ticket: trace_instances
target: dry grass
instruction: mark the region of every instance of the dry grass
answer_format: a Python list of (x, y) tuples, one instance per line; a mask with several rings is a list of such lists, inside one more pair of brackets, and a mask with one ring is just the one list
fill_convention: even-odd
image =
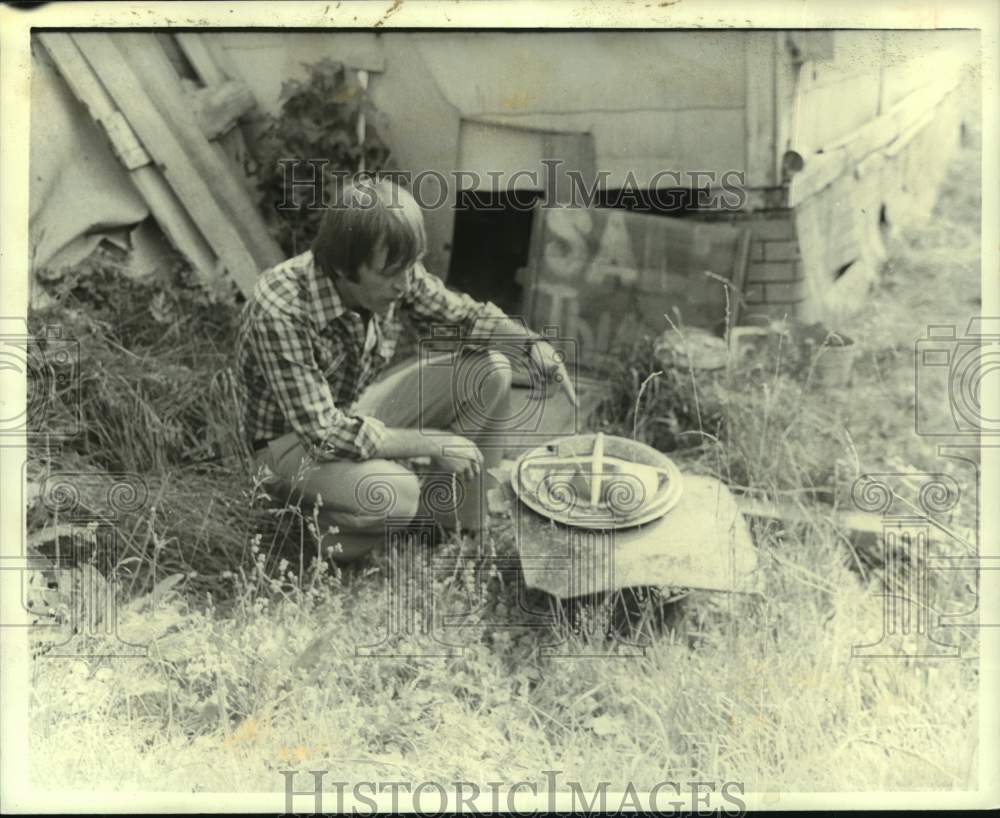
[(845, 492), (860, 469), (851, 437), (835, 400), (807, 380), (808, 363), (798, 351), (783, 349), (780, 343), (735, 368), (710, 371), (664, 367), (654, 356), (652, 338), (640, 342), (615, 378), (607, 400), (597, 407), (595, 423), (608, 432), (638, 439), (668, 453), (687, 471), (715, 476), (736, 490), (751, 490), (773, 496), (786, 495), (834, 497)]
[[(555, 769), (591, 788), (601, 780), (647, 788), (662, 780), (742, 781), (748, 791), (793, 790), (964, 788), (974, 779), (971, 751), (975, 743), (974, 668), (967, 662), (851, 662), (850, 644), (875, 640), (882, 624), (876, 595), (859, 583), (824, 539), (763, 541), (767, 601), (702, 599), (691, 604), (676, 637), (655, 640), (642, 657), (614, 660), (545, 658), (538, 648), (554, 634), (525, 628), (499, 632), (486, 627), (447, 635), (465, 646), (464, 656), (450, 659), (355, 658), (353, 646), (379, 642), (384, 611), (378, 576), (346, 584), (325, 579), (314, 596), (287, 588), (244, 596), (245, 603), (224, 618), (188, 608), (180, 599), (160, 607), (158, 615), (124, 619), (122, 634), (141, 641), (160, 634), (151, 661), (121, 660), (77, 664), (68, 677), (39, 662), (33, 695), (34, 745), (49, 781), (56, 770), (68, 786), (225, 791), (276, 789), (279, 769), (333, 769), (341, 780), (473, 781), (539, 779), (542, 770)], [(465, 595), (453, 587), (436, 587), (436, 601), (451, 611), (466, 609)], [(293, 668), (317, 633), (328, 634), (308, 671)], [(100, 748), (80, 764), (80, 747)]]

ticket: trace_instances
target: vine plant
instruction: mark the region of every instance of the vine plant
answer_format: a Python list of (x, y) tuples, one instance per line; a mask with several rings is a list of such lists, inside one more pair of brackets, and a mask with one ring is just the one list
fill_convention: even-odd
[[(312, 204), (332, 201), (336, 194), (335, 173), (355, 173), (362, 169), (369, 174), (391, 168), (391, 152), (380, 135), (385, 123), (355, 71), (331, 58), (306, 66), (308, 73), (304, 79), (287, 81), (282, 86), (279, 115), (264, 115), (256, 140), (257, 184), (261, 199), (260, 204), (277, 240), (288, 255), (294, 255), (306, 249), (314, 236), (322, 215), (322, 208)], [(364, 137), (359, 140), (359, 119), (365, 117)], [(314, 178), (315, 186), (295, 180)]]

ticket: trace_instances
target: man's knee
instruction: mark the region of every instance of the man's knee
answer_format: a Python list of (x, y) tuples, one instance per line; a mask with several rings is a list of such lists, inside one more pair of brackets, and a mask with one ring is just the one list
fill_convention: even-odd
[(383, 461), (383, 465), (359, 478), (354, 487), (354, 503), (349, 515), (356, 518), (360, 528), (366, 523), (380, 525), (384, 520), (407, 521), (411, 520), (419, 514), (421, 485), (418, 476), (411, 470), (399, 464), (389, 461)]
[(475, 391), (480, 398), (498, 400), (507, 396), (512, 388), (513, 370), (510, 361), (506, 355), (501, 352), (490, 350), (484, 350), (476, 353), (475, 361), (473, 365), (475, 377), (463, 379), (467, 387)]
[(330, 525), (343, 529), (365, 530), (381, 527), (386, 519), (409, 521), (420, 512), (420, 482), (416, 474), (401, 464), (387, 460), (371, 460), (345, 468), (343, 463), (320, 464), (314, 467), (299, 481), (289, 482), (285, 499), (293, 503), (306, 499), (309, 514), (316, 506), (323, 529)]

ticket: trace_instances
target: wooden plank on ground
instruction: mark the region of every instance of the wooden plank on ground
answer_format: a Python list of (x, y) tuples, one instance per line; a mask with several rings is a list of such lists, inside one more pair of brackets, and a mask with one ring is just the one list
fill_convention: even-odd
[(74, 41), (95, 71), (149, 152), (161, 166), (168, 182), (187, 211), (203, 233), (224, 266), (244, 293), (249, 294), (257, 275), (258, 265), (230, 218), (213, 195), (211, 176), (205, 175), (191, 160), (187, 148), (176, 136), (162, 115), (149, 99), (141, 83), (109, 34), (102, 32), (79, 32), (72, 35)]
[(732, 288), (729, 292), (729, 317), (727, 331), (731, 331), (738, 324), (742, 302), (750, 253), (751, 239), (751, 230), (744, 230), (738, 244), (732, 282)]
[[(864, 511), (835, 511), (829, 506), (816, 505), (804, 507), (755, 498), (739, 494), (736, 499), (742, 513), (747, 517), (784, 524), (808, 524), (820, 519), (832, 519), (836, 526), (845, 530), (853, 544), (861, 547), (871, 556), (880, 556), (881, 538), (887, 522), (893, 518)], [(961, 526), (947, 531), (939, 522), (930, 517), (924, 517), (931, 533), (931, 544), (963, 542), (972, 546), (978, 540), (973, 530)]]
[(61, 32), (44, 32), (39, 34), (40, 40), (76, 98), (85, 105), (93, 118), (104, 128), (115, 153), (127, 170), (153, 216), (175, 247), (188, 259), (204, 280), (211, 281), (217, 273), (217, 259), (211, 248), (195, 225), (123, 116), (69, 35)]

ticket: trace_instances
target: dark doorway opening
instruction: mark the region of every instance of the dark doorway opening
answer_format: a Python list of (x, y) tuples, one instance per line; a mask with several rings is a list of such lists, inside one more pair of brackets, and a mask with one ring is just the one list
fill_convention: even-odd
[(448, 280), (449, 285), (481, 301), (491, 301), (510, 314), (520, 314), (523, 287), (517, 282), (517, 271), (528, 264), (534, 204), (542, 197), (542, 191), (519, 191), (511, 193), (462, 191), (458, 195)]

